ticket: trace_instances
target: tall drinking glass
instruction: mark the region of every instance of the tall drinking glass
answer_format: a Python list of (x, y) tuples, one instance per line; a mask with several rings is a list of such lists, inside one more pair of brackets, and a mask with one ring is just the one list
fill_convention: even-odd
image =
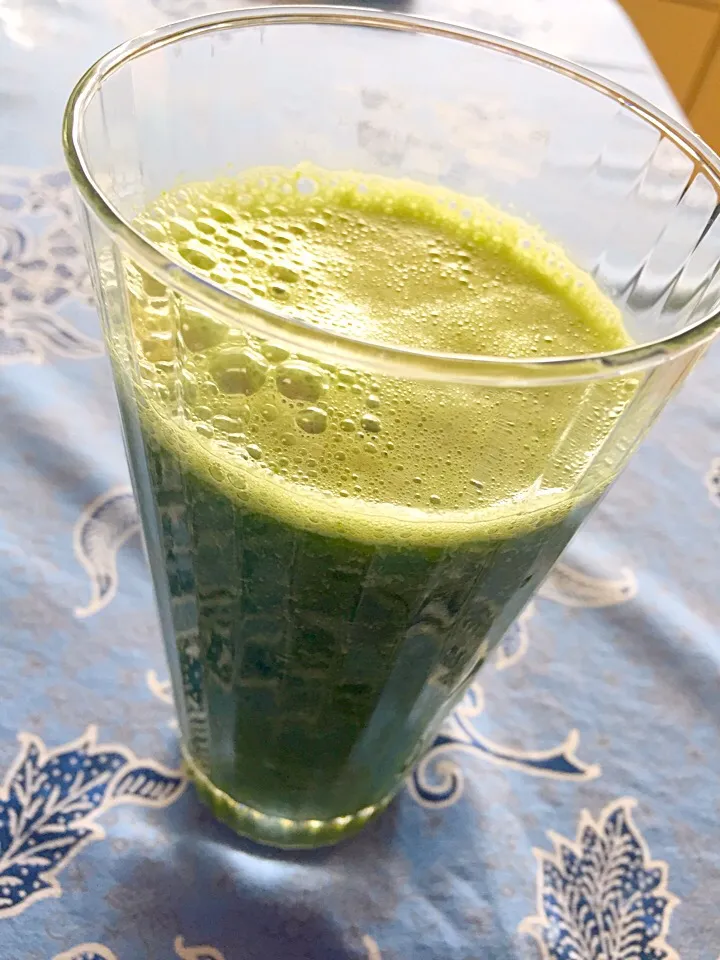
[(93, 277), (112, 365), (170, 667), (186, 764), (203, 800), (239, 833), (279, 846), (315, 846), (350, 835), (385, 807), (470, 681), (718, 328), (720, 236), (718, 158), (691, 133), (628, 93), (576, 67), (515, 44), (460, 28), (367, 10), (294, 7), (250, 10), (184, 21), (128, 43), (105, 56), (81, 79), (68, 105), (64, 130), (67, 159), (80, 196)]

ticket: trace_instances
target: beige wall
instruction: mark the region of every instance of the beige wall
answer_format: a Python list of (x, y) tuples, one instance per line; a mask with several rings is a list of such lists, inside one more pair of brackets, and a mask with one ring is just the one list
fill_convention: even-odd
[(720, 0), (621, 0), (664, 74), (695, 129), (716, 151), (720, 152)]

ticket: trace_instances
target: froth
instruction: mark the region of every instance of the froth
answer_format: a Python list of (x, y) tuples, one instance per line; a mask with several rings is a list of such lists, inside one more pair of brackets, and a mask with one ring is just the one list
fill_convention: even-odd
[[(411, 539), (428, 543), (472, 538), (481, 527), (487, 535), (550, 520), (571, 506), (575, 489), (635, 386), (627, 381), (543, 389), (492, 389), (376, 377), (362, 370), (334, 367), (232, 328), (166, 292), (154, 280), (131, 268), (130, 285), (149, 427), (180, 456), (232, 494), (300, 526), (375, 540)], [(138, 225), (173, 257), (242, 295), (286, 309), (308, 322), (371, 340), (459, 353), (514, 356), (584, 353), (621, 347), (629, 342), (618, 313), (591, 281), (537, 231), (481, 202), (407, 183), (301, 167), (294, 171), (260, 170), (235, 179), (189, 185), (164, 196), (138, 220)]]

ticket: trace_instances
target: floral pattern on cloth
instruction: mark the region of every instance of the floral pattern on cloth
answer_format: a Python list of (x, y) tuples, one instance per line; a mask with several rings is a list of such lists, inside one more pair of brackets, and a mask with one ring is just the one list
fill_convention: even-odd
[(35, 174), (0, 167), (0, 365), (24, 363), (43, 364), (51, 354), (70, 359), (92, 359), (104, 353), (101, 341), (84, 333), (76, 327), (64, 310), (69, 304), (89, 306), (93, 300), (87, 263), (77, 222), (69, 175), (65, 172), (53, 171)]
[(0, 792), (0, 919), (18, 914), (43, 898), (60, 896), (63, 891), (57, 876), (85, 846), (104, 837), (104, 829), (95, 821), (116, 804), (131, 803), (151, 807), (162, 807), (173, 803), (185, 789), (185, 776), (151, 760), (140, 760), (126, 747), (116, 744), (97, 744), (97, 730), (91, 727), (77, 740), (49, 751), (39, 738), (29, 734), (19, 734), (21, 748), (15, 762), (7, 773)]
[[(96, 943), (84, 943), (55, 956), (52, 960), (120, 960), (107, 946)], [(186, 945), (183, 937), (179, 936), (175, 938), (173, 946), (176, 957), (180, 960), (226, 960), (225, 955), (220, 951), (208, 945), (195, 946), (191, 947)], [(367, 960), (382, 960), (382, 956), (374, 939), (368, 935), (362, 937), (362, 942), (367, 952)]]
[[(1, 769), (8, 770), (0, 800), (0, 956), (20, 960), (231, 960), (269, 956), (292, 960), (465, 960), (479, 956), (504, 960), (677, 960), (714, 960), (720, 939), (717, 905), (718, 847), (717, 589), (720, 471), (716, 396), (720, 353), (714, 349), (673, 403), (579, 540), (508, 634), (425, 760), (425, 799), (413, 779), (386, 814), (350, 843), (314, 856), (250, 850), (210, 817), (186, 786), (175, 764), (177, 731), (146, 569), (142, 566), (136, 509), (129, 489), (112, 393), (67, 176), (59, 167), (60, 100), (95, 53), (166, 20), (238, 5), (226, 0), (0, 0), (0, 129), (6, 161), (27, 166), (0, 167), (0, 380), (6, 412), (0, 456), (0, 588), (2, 675)], [(666, 90), (618, 6), (610, 0), (511, 0), (506, 4), (398, 0), (395, 9), (454, 20), (551, 50), (606, 73), (666, 106)], [(484, 156), (524, 130), (500, 129), (501, 99), (481, 97), (474, 112), (455, 117)], [(391, 104), (382, 106), (362, 147), (374, 163), (398, 127)], [(72, 757), (94, 772), (76, 808), (64, 785)], [(636, 798), (647, 843), (633, 819), (627, 793)], [(522, 163), (531, 171), (539, 154), (529, 149)], [(93, 723), (109, 742), (98, 744), (90, 727)]]
[(89, 576), (91, 588), (90, 602), (85, 606), (75, 607), (75, 617), (84, 618), (97, 613), (110, 603), (117, 591), (118, 581), (116, 557), (119, 550), (133, 535), (140, 532), (140, 523), (135, 500), (131, 488), (120, 486), (101, 494), (84, 509), (75, 526), (73, 544), (75, 555)]
[(549, 832), (554, 848), (553, 853), (535, 850), (538, 861), (538, 914), (523, 921), (520, 928), (536, 939), (545, 960), (679, 960), (677, 953), (666, 941), (672, 911), (680, 901), (668, 889), (668, 868), (666, 862), (652, 860), (648, 846), (632, 819), (633, 798), (624, 798), (607, 805), (596, 822), (587, 811), (583, 811), (574, 842)]
[[(113, 952), (107, 947), (97, 943), (85, 943), (77, 946), (56, 956), (52, 960), (119, 960)], [(191, 947), (186, 945), (183, 937), (177, 936), (173, 945), (175, 956), (181, 960), (225, 960), (225, 955), (213, 947), (205, 945)]]
[[(109, 948), (99, 943), (82, 943), (78, 946), (57, 955), (53, 960), (120, 960)], [(182, 937), (176, 937), (173, 946), (175, 956), (181, 960), (225, 960), (225, 956), (220, 951), (208, 946), (188, 947)]]
[[(512, 767), (533, 775), (560, 779), (581, 780), (593, 779), (601, 775), (600, 765), (581, 762), (576, 755), (580, 733), (572, 728), (562, 744), (548, 750), (532, 751), (505, 748), (482, 735), (473, 722), (484, 710), (483, 672), (473, 682), (433, 745), (418, 764), (408, 781), (408, 788), (415, 799), (423, 806), (440, 808), (452, 805), (462, 796), (464, 785), (464, 772), (451, 756), (461, 754), (480, 757), (502, 766)], [(620, 577), (611, 579), (591, 576), (560, 560), (552, 569), (537, 593), (538, 598), (577, 608), (595, 608), (611, 606), (632, 600), (637, 593), (637, 580), (632, 571), (626, 568), (619, 571)], [(530, 638), (529, 622), (536, 612), (537, 604), (532, 601), (507, 633), (494, 657), (495, 670), (504, 670), (518, 662), (526, 652)]]

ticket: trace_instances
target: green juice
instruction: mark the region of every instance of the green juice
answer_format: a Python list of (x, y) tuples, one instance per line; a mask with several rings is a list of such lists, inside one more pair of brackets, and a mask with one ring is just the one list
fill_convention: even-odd
[[(598, 466), (601, 448), (635, 387), (628, 379), (557, 387), (480, 386), (379, 370), (299, 352), (197, 309), (132, 266), (128, 270), (136, 367), (137, 445), (129, 444), (136, 465), (147, 462), (146, 482), (138, 484), (146, 523), (156, 524), (162, 548), (153, 569), (171, 651), (188, 762), (203, 795), (241, 833), (289, 845), (311, 845), (350, 833), (388, 802), (468, 681), (525, 603), (612, 476)], [(188, 185), (163, 196), (136, 221), (140, 229), (174, 259), (242, 297), (326, 330), (371, 342), (437, 352), (517, 358), (585, 354), (621, 348), (629, 343), (619, 313), (581, 271), (532, 227), (481, 202), (411, 183), (307, 168), (255, 170), (238, 178)]]

